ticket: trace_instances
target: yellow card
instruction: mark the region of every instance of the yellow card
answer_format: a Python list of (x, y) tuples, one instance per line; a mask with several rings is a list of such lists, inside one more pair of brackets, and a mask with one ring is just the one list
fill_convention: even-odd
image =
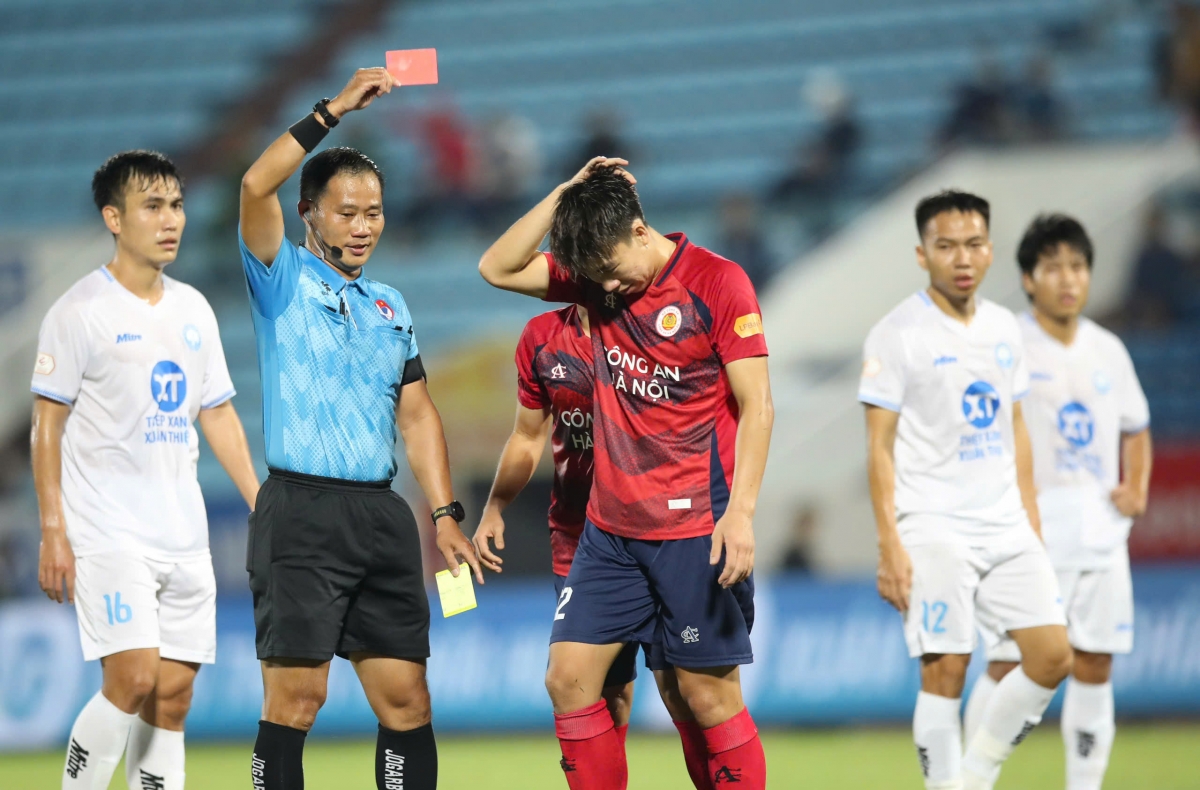
[(435, 574), (439, 594), (444, 617), (447, 618), (477, 607), (470, 567), (467, 563), (461, 563), (459, 576), (455, 578), (448, 569)]

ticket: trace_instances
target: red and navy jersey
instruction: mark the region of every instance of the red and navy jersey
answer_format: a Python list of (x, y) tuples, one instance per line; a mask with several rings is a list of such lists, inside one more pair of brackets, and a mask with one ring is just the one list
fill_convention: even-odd
[(553, 422), (551, 442), (555, 470), (548, 518), (549, 522), (554, 573), (565, 576), (569, 570), (584, 524), (593, 475), (593, 395), (592, 342), (583, 330), (577, 307), (573, 305), (533, 317), (526, 326), (519, 341), (515, 357), (518, 374), (518, 399), (523, 407), (550, 411)]
[(740, 359), (768, 355), (758, 303), (752, 286), (744, 271), (735, 263), (691, 243), (681, 234), (670, 234), (677, 248), (650, 288), (639, 294), (609, 294), (592, 281), (576, 281), (549, 256), (550, 284), (546, 300), (575, 302), (587, 306), (590, 322), (596, 386), (594, 416), (595, 474), (587, 515), (597, 527), (619, 536), (647, 540), (680, 539), (710, 534), (728, 505), (734, 462), (738, 409), (723, 366)]

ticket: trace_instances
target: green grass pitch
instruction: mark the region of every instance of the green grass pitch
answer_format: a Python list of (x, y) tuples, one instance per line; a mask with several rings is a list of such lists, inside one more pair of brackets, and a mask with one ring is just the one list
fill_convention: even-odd
[[(922, 786), (909, 734), (903, 729), (845, 729), (825, 731), (765, 731), (770, 788), (846, 788), (856, 790), (920, 790)], [(508, 737), (442, 737), (439, 742), (440, 788), (447, 790), (565, 790), (555, 740), (548, 734)], [(1104, 790), (1178, 790), (1200, 787), (1200, 724), (1130, 724), (1120, 726)], [(373, 742), (314, 740), (305, 751), (307, 790), (368, 790), (374, 787)], [(1006, 766), (996, 790), (1060, 790), (1064, 785), (1062, 748), (1056, 725), (1049, 723), (1030, 736)], [(632, 734), (629, 741), (630, 790), (689, 790), (691, 786), (685, 771), (677, 739), (672, 736)], [(188, 753), (187, 790), (220, 790), (249, 786), (248, 765), (251, 743), (191, 746)], [(0, 755), (0, 786), (8, 790), (53, 790), (59, 787), (63, 756), (55, 752), (23, 755)], [(124, 788), (123, 767), (119, 768), (110, 789)]]

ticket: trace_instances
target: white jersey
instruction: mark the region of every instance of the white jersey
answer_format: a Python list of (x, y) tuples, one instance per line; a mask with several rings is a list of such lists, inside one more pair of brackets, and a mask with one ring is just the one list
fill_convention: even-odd
[(981, 298), (969, 326), (950, 318), (922, 291), (905, 300), (873, 327), (866, 341), (858, 400), (900, 413), (895, 444), (895, 505), (900, 535), (906, 545), (953, 542), (982, 546), (1006, 537), (1021, 538), (1011, 530), (1029, 529), (1016, 478), (1012, 405), (1028, 393), (1029, 380), (1017, 318), (1008, 310)]
[(196, 474), (198, 439), (193, 423), (201, 410), (226, 402), (234, 396), (214, 314), (204, 297), (194, 288), (164, 276), (164, 297), (154, 307), (127, 290), (103, 267), (82, 278), (55, 303), (43, 320), (31, 388), (34, 393), (72, 406), (62, 441), (62, 492), (68, 538), (77, 557), (120, 551), (162, 560), (180, 560), (209, 554), (206, 512)]
[(1081, 319), (1074, 342), (1068, 347), (1044, 331), (1028, 312), (1020, 320), (1030, 370), (1031, 393), (1025, 404), (1025, 415), (1032, 442), (1039, 507), (1045, 543), (1056, 568), (1084, 568), (1105, 566), (1125, 544), (1132, 521), (1120, 514), (1111, 501), (1110, 493), (1119, 483), (1121, 434), (1139, 432), (1149, 426), (1149, 407), (1124, 344), (1115, 335), (1087, 319)]

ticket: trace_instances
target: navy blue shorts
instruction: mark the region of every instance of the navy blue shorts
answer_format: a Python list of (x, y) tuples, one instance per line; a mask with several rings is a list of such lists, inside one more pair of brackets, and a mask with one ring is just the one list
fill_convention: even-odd
[[(636, 661), (638, 652), (639, 642), (626, 644), (610, 668), (604, 683), (604, 688), (625, 686), (636, 679), (637, 675)], [(555, 580), (556, 599), (561, 600), (563, 590), (567, 577), (556, 575)], [(651, 665), (652, 645), (642, 645), (645, 651), (647, 666), (652, 669), (659, 668)], [(661, 650), (656, 651), (661, 654)]]
[(557, 606), (550, 642), (578, 642), (588, 644), (640, 643), (647, 646), (647, 666), (652, 669), (717, 667), (752, 663), (750, 633), (753, 621), (753, 577), (726, 590), (717, 583), (723, 565), (710, 566), (711, 536), (675, 540), (647, 541), (620, 537), (602, 531), (589, 521), (585, 527)]

